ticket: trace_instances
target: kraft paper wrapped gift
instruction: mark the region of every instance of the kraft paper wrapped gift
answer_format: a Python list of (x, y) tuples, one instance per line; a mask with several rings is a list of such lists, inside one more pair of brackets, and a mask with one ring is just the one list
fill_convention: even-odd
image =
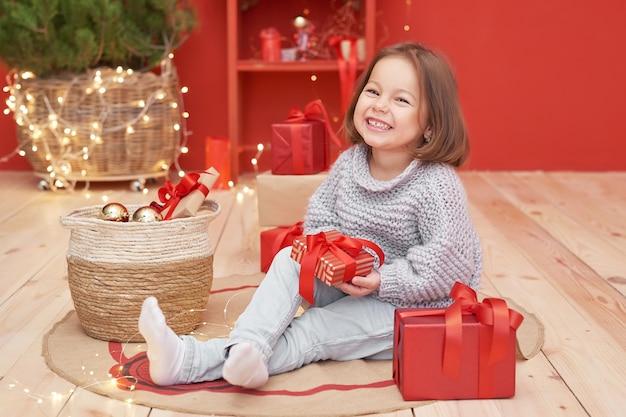
[(508, 308), (504, 300), (492, 298), (485, 299), (479, 303), (473, 290), (457, 281), (450, 295), (455, 301), (448, 309), (434, 309), (400, 308), (396, 310), (395, 319), (393, 362), (393, 376), (405, 401), (424, 400), (507, 398), (515, 396), (516, 332), (524, 317), (517, 312)]
[(309, 200), (312, 195), (322, 182), (326, 179), (329, 172), (325, 171), (311, 175), (274, 175), (269, 171), (257, 174), (257, 195), (259, 223), (259, 227), (276, 227), (293, 224), (304, 219)]
[(303, 222), (299, 222), (290, 226), (283, 226), (265, 230), (260, 233), (261, 272), (267, 272), (273, 260), (273, 259), (280, 249), (292, 245), (295, 238), (301, 236), (303, 232)]
[(365, 248), (369, 248), (378, 256), (380, 265), (384, 262), (384, 253), (376, 244), (368, 240), (348, 237), (334, 230), (311, 235), (303, 236), (294, 239), (292, 247), (291, 257), (301, 264), (300, 281), (300, 293), (306, 301), (313, 305), (314, 278), (318, 278), (328, 285), (333, 285), (350, 280), (355, 276), (364, 276), (371, 272), (375, 259)]
[(211, 188), (215, 183), (219, 177), (219, 173), (214, 167), (210, 167), (203, 172), (186, 174), (175, 187), (168, 179), (165, 183), (158, 191), (158, 196), (163, 205), (156, 202), (152, 202), (151, 206), (159, 210), (165, 220), (194, 216), (206, 198)]

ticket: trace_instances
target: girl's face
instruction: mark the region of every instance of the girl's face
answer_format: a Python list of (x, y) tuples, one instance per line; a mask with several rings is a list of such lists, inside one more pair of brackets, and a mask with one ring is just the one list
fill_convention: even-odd
[(366, 143), (374, 149), (382, 151), (413, 151), (421, 141), (425, 131), (428, 137), (430, 132), (425, 125), (427, 118), (426, 105), (421, 93), (417, 71), (409, 61), (403, 58), (390, 56), (382, 59), (375, 64), (368, 81), (360, 95), (356, 104), (354, 114), (354, 125)]

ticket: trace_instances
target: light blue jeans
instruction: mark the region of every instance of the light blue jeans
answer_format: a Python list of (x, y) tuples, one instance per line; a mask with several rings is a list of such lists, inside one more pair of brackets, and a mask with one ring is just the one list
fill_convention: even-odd
[(199, 341), (190, 336), (182, 336), (186, 349), (179, 384), (215, 380), (222, 377), (222, 369), (230, 346), (242, 342), (247, 342), (258, 348), (268, 366), (269, 374), (274, 375), (293, 370), (315, 361), (328, 360), (344, 361), (356, 359), (391, 359), (393, 347), (394, 305), (369, 297), (352, 297), (316, 279), (314, 296), (315, 304), (298, 317), (294, 317), (303, 300), (299, 293), (299, 279), (300, 265), (289, 257), (291, 248), (287, 247), (279, 252), (246, 309), (239, 317), (229, 339), (213, 339), (206, 341)]

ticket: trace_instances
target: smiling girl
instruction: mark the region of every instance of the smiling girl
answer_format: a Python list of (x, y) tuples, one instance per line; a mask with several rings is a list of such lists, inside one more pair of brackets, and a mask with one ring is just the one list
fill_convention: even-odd
[(155, 297), (145, 299), (138, 326), (147, 343), (151, 378), (159, 385), (190, 383), (224, 378), (232, 384), (249, 388), (261, 388), (269, 376), (293, 370), (312, 362), (324, 360), (392, 359), (394, 311), (397, 307), (447, 307), (452, 301), (448, 296), (456, 280), (478, 289), (482, 265), (481, 245), (469, 214), (465, 190), (455, 170), (466, 161), (469, 151), (469, 142), (460, 106), (454, 74), (442, 58), (418, 43), (403, 43), (380, 50), (361, 77), (346, 115), (345, 131), (353, 146), (341, 154), (333, 165), (327, 178), (311, 198), (305, 219), (305, 234), (312, 234), (335, 229), (347, 236), (370, 240), (378, 245), (385, 254), (384, 264), (377, 258), (371, 273), (331, 287), (315, 279), (314, 306), (295, 317), (303, 300), (299, 293), (300, 265), (290, 258), (290, 247), (280, 251), (228, 339), (213, 339), (202, 342), (190, 336), (177, 336), (167, 325)]

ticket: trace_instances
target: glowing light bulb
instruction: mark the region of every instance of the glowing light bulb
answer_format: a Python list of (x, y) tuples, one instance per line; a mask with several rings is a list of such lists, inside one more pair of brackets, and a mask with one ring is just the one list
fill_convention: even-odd
[(307, 20), (305, 17), (301, 16), (298, 16), (294, 19), (293, 24), (294, 26), (298, 28), (302, 28), (306, 26), (307, 22)]

